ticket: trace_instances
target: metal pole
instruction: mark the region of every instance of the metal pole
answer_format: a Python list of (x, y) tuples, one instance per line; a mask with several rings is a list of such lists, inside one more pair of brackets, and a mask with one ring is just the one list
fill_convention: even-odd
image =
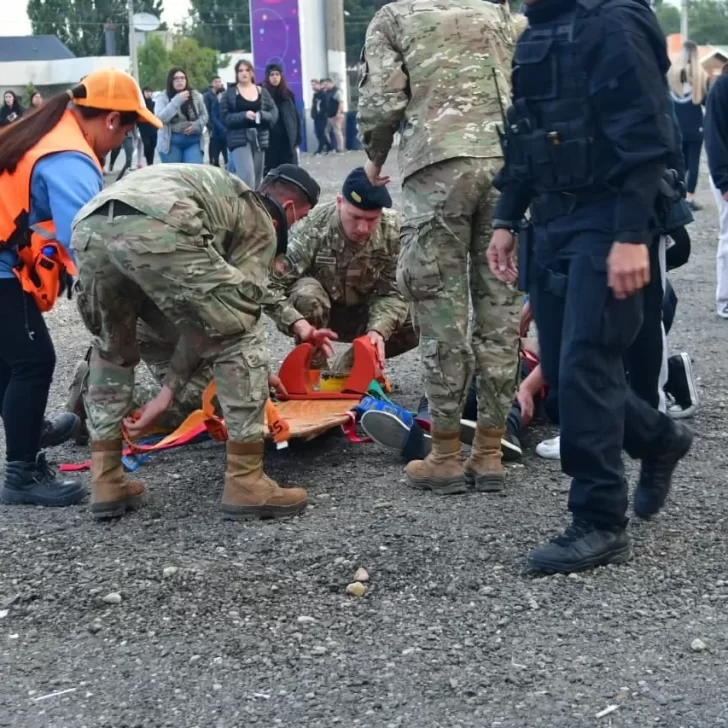
[(128, 25), (129, 47), (129, 52), (131, 64), (131, 72), (133, 77), (139, 82), (139, 75), (136, 40), (134, 26), (134, 0), (128, 0)]
[(685, 43), (689, 39), (688, 30), (689, 32), (688, 23), (688, 0), (681, 0), (681, 5), (680, 9), (681, 15), (681, 32), (682, 42)]

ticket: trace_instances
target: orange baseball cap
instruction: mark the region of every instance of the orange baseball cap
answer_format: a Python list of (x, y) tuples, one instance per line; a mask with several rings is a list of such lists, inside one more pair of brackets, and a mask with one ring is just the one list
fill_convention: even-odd
[(75, 105), (120, 112), (135, 112), (140, 120), (148, 123), (157, 128), (163, 128), (163, 123), (147, 109), (140, 87), (131, 75), (115, 68), (109, 68), (91, 72), (80, 83), (86, 88), (86, 98), (73, 98)]

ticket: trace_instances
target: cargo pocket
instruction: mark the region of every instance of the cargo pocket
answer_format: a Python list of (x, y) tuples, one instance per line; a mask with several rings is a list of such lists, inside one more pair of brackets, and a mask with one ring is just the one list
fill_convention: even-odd
[(203, 297), (197, 304), (193, 300), (191, 303), (195, 308), (197, 316), (207, 335), (213, 337), (241, 335), (252, 330), (256, 324), (260, 315), (260, 307), (242, 294), (238, 286), (223, 284), (215, 288)]
[(598, 329), (599, 343), (608, 348), (626, 350), (634, 341), (642, 326), (644, 317), (643, 302), (643, 294), (641, 290), (622, 300), (616, 298), (607, 284), (607, 268), (606, 257), (592, 257), (592, 262), (595, 271), (602, 283), (604, 295), (600, 325)]
[(420, 301), (433, 298), (443, 290), (442, 275), (438, 262), (437, 227), (433, 215), (405, 222), (401, 229), (401, 246), (397, 269), (397, 286), (404, 297), (411, 301)]
[(86, 328), (93, 336), (99, 337), (102, 329), (101, 319), (98, 313), (98, 309), (92, 305), (93, 298), (84, 292), (77, 281), (74, 288), (77, 309)]
[(248, 374), (249, 385), (248, 400), (256, 402), (262, 401), (268, 398), (268, 358), (267, 354), (253, 350), (253, 351), (243, 351), (243, 357)]

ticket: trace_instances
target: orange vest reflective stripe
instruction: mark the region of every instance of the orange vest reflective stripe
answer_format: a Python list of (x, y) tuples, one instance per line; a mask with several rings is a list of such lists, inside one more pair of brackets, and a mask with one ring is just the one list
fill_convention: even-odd
[[(52, 219), (29, 225), (32, 173), (37, 162), (49, 155), (62, 152), (77, 152), (85, 155), (93, 161), (102, 175), (104, 170), (71, 111), (66, 111), (57, 125), (23, 156), (13, 173), (3, 172), (0, 176), (0, 249), (9, 247), (17, 253), (18, 259), (14, 272), (24, 290), (33, 296), (40, 310), (44, 312), (52, 308), (59, 294), (61, 272), (65, 270), (71, 275), (76, 275), (76, 268), (70, 255), (63, 245), (55, 240), (55, 229)], [(53, 248), (53, 255), (44, 255), (43, 248)]]

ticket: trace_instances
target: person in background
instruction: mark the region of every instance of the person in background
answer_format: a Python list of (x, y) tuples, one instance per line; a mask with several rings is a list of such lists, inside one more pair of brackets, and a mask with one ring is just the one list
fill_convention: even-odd
[(236, 85), (230, 86), (220, 100), (220, 118), (227, 131), (227, 141), (235, 172), (250, 188), (257, 189), (262, 181), (265, 157), (265, 150), (269, 147), (270, 129), (274, 127), (278, 119), (278, 111), (276, 105), (268, 91), (255, 84), (254, 71), (252, 64), (245, 60), (239, 60), (235, 66)]
[(720, 228), (717, 255), (717, 284), (716, 297), (717, 313), (721, 318), (728, 319), (728, 64), (725, 65), (721, 74), (715, 81), (707, 99), (705, 119), (705, 141), (710, 173), (711, 184), (719, 212)]
[(0, 127), (7, 126), (21, 118), (25, 111), (21, 104), (19, 99), (14, 92), (7, 90), (4, 94), (2, 109), (0, 109)]
[[(144, 158), (148, 167), (154, 163), (155, 152), (157, 141), (157, 128), (152, 124), (145, 122), (140, 122), (137, 126), (142, 144)], [(146, 87), (142, 90), (146, 108), (153, 114), (154, 112), (154, 102), (152, 98), (153, 92), (150, 87)], [(138, 161), (140, 168), (142, 165), (141, 156)]]
[(181, 67), (174, 67), (169, 72), (165, 91), (157, 99), (155, 105), (155, 114), (165, 124), (157, 138), (157, 148), (162, 163), (203, 163), (203, 132), (206, 126), (208, 117), (203, 97), (198, 91), (190, 88), (186, 72)]
[(312, 79), (311, 83), (313, 94), (311, 112), (311, 117), (314, 123), (314, 129), (318, 144), (318, 148), (315, 154), (322, 154), (328, 152), (331, 148), (327, 139), (326, 128), (328, 120), (328, 114), (326, 110), (326, 90), (323, 88), (324, 82), (316, 79)]
[(275, 168), (282, 164), (298, 164), (298, 149), (301, 143), (301, 123), (294, 94), (288, 87), (282, 68), (279, 64), (269, 64), (266, 68), (266, 78), (264, 86), (275, 102), (278, 112), (278, 120), (270, 131), (270, 142), (265, 154), (265, 172)]
[[(207, 110), (208, 116), (207, 128), (210, 135), (208, 149), (208, 156), (210, 163), (214, 166), (219, 166), (219, 155), (220, 157), (219, 145), (213, 143), (213, 126), (212, 121), (213, 107), (219, 103), (219, 93), (224, 90), (224, 85), (222, 80), (219, 76), (215, 76), (210, 79), (210, 83), (203, 95), (204, 102)], [(225, 157), (227, 160), (226, 153), (225, 149)]]
[(345, 152), (345, 147), (342, 128), (343, 128), (344, 110), (343, 98), (340, 89), (336, 87), (332, 79), (328, 78), (324, 80), (324, 87), (326, 91), (325, 102), (325, 106), (327, 113), (327, 124), (326, 131), (328, 142), (335, 152)]
[(224, 167), (228, 167), (228, 158), (227, 131), (220, 118), (220, 99), (225, 92), (220, 89), (214, 102), (210, 105), (211, 114), (209, 154), (210, 164), (214, 166), (219, 166), (219, 160), (221, 154), (224, 161)]
[(703, 209), (694, 199), (699, 170), (699, 165), (703, 142), (703, 109), (708, 87), (708, 78), (699, 61), (697, 46), (693, 41), (686, 41), (678, 57), (671, 66), (667, 74), (670, 91), (682, 139), (682, 150), (686, 168), (687, 201), (693, 211)]
[(72, 222), (78, 211), (103, 189), (102, 158), (119, 145), (138, 120), (158, 123), (140, 101), (141, 93), (132, 76), (112, 68), (90, 73), (79, 85), (51, 98), (21, 124), (3, 130), (0, 146), (0, 240), (14, 242), (0, 244), (0, 308), (3, 312), (0, 358), (0, 401), (6, 441), (6, 468), (0, 499), (3, 503), (66, 506), (80, 501), (86, 493), (78, 481), (60, 481), (41, 449), (73, 436), (79, 425), (78, 418), (69, 413), (53, 423), (43, 421), (56, 361), (53, 343), (42, 314), (52, 307), (58, 295), (69, 292), (75, 270), (70, 244)]
[(40, 92), (36, 91), (31, 97), (30, 102), (30, 107), (32, 111), (42, 106), (43, 102), (43, 98)]

